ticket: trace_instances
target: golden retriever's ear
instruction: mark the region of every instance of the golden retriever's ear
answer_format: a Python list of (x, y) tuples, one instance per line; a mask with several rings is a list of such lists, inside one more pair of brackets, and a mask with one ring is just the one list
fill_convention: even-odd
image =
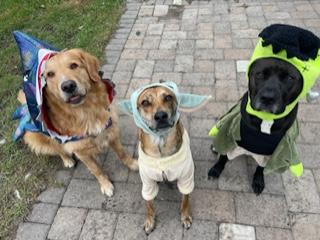
[(83, 62), (92, 81), (96, 81), (94, 82), (100, 81), (99, 70), (99, 63), (98, 59), (90, 54), (85, 52), (81, 50), (80, 51), (80, 55), (82, 62)]

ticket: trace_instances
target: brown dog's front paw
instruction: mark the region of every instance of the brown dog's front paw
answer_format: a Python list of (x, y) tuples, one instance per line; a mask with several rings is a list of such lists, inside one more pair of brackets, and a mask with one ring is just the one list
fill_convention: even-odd
[(185, 229), (189, 229), (191, 227), (192, 223), (192, 218), (189, 214), (188, 216), (182, 216), (181, 218), (182, 224)]
[(128, 165), (127, 165), (129, 169), (133, 171), (137, 171), (139, 169), (138, 162), (136, 159), (130, 159), (132, 160), (128, 161)]
[(149, 217), (145, 220), (144, 225), (144, 230), (147, 235), (148, 235), (154, 230), (155, 222), (154, 218), (153, 217)]
[(114, 188), (113, 184), (108, 180), (107, 179), (103, 180), (101, 183), (100, 181), (100, 186), (102, 194), (106, 194), (108, 197), (112, 197), (114, 192)]

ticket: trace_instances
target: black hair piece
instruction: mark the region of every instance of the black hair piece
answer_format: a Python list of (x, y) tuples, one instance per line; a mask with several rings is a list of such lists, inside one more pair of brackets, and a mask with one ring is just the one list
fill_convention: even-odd
[(263, 47), (267, 46), (271, 44), (273, 49), (273, 53), (276, 54), (282, 50), (286, 50), (287, 54), (287, 58), (297, 57), (299, 59), (305, 61), (309, 60), (310, 58), (314, 60), (318, 57), (318, 51), (320, 47), (320, 39), (314, 34), (310, 31), (294, 26), (282, 24), (274, 24), (264, 28), (259, 35), (263, 40), (262, 45)]

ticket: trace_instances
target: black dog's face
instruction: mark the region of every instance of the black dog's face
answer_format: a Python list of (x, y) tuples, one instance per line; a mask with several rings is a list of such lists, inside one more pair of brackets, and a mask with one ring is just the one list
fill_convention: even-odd
[(273, 58), (263, 58), (255, 61), (250, 68), (249, 79), (249, 88), (251, 103), (252, 107), (256, 110), (277, 114), (284, 112), (286, 106), (296, 99), (302, 90), (303, 86), (303, 80), (301, 75), (295, 67), (289, 63), (279, 59)]

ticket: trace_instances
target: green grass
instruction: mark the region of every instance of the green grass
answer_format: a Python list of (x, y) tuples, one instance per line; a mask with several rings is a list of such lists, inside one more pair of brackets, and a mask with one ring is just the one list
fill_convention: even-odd
[[(0, 133), (0, 140), (5, 139), (6, 143), (0, 147), (0, 239), (10, 239), (18, 223), (27, 215), (30, 205), (36, 197), (48, 184), (52, 184), (52, 177), (61, 163), (55, 159), (34, 155), (21, 143), (16, 144), (12, 142), (12, 134), (15, 128), (16, 122), (11, 121), (11, 116), (18, 103), (16, 99), (17, 93), (22, 85), (22, 76), (20, 70), (19, 54), (12, 35), (12, 30), (20, 30), (45, 41), (59, 48), (82, 48), (95, 55), (103, 62), (103, 51), (108, 40), (116, 26), (123, 9), (123, 0), (72, 0), (68, 1), (50, 0), (43, 1), (37, 0), (2, 0), (0, 6)], [(15, 194), (16, 189), (20, 193), (21, 199), (17, 198)], [(25, 180), (27, 174), (31, 176)]]

